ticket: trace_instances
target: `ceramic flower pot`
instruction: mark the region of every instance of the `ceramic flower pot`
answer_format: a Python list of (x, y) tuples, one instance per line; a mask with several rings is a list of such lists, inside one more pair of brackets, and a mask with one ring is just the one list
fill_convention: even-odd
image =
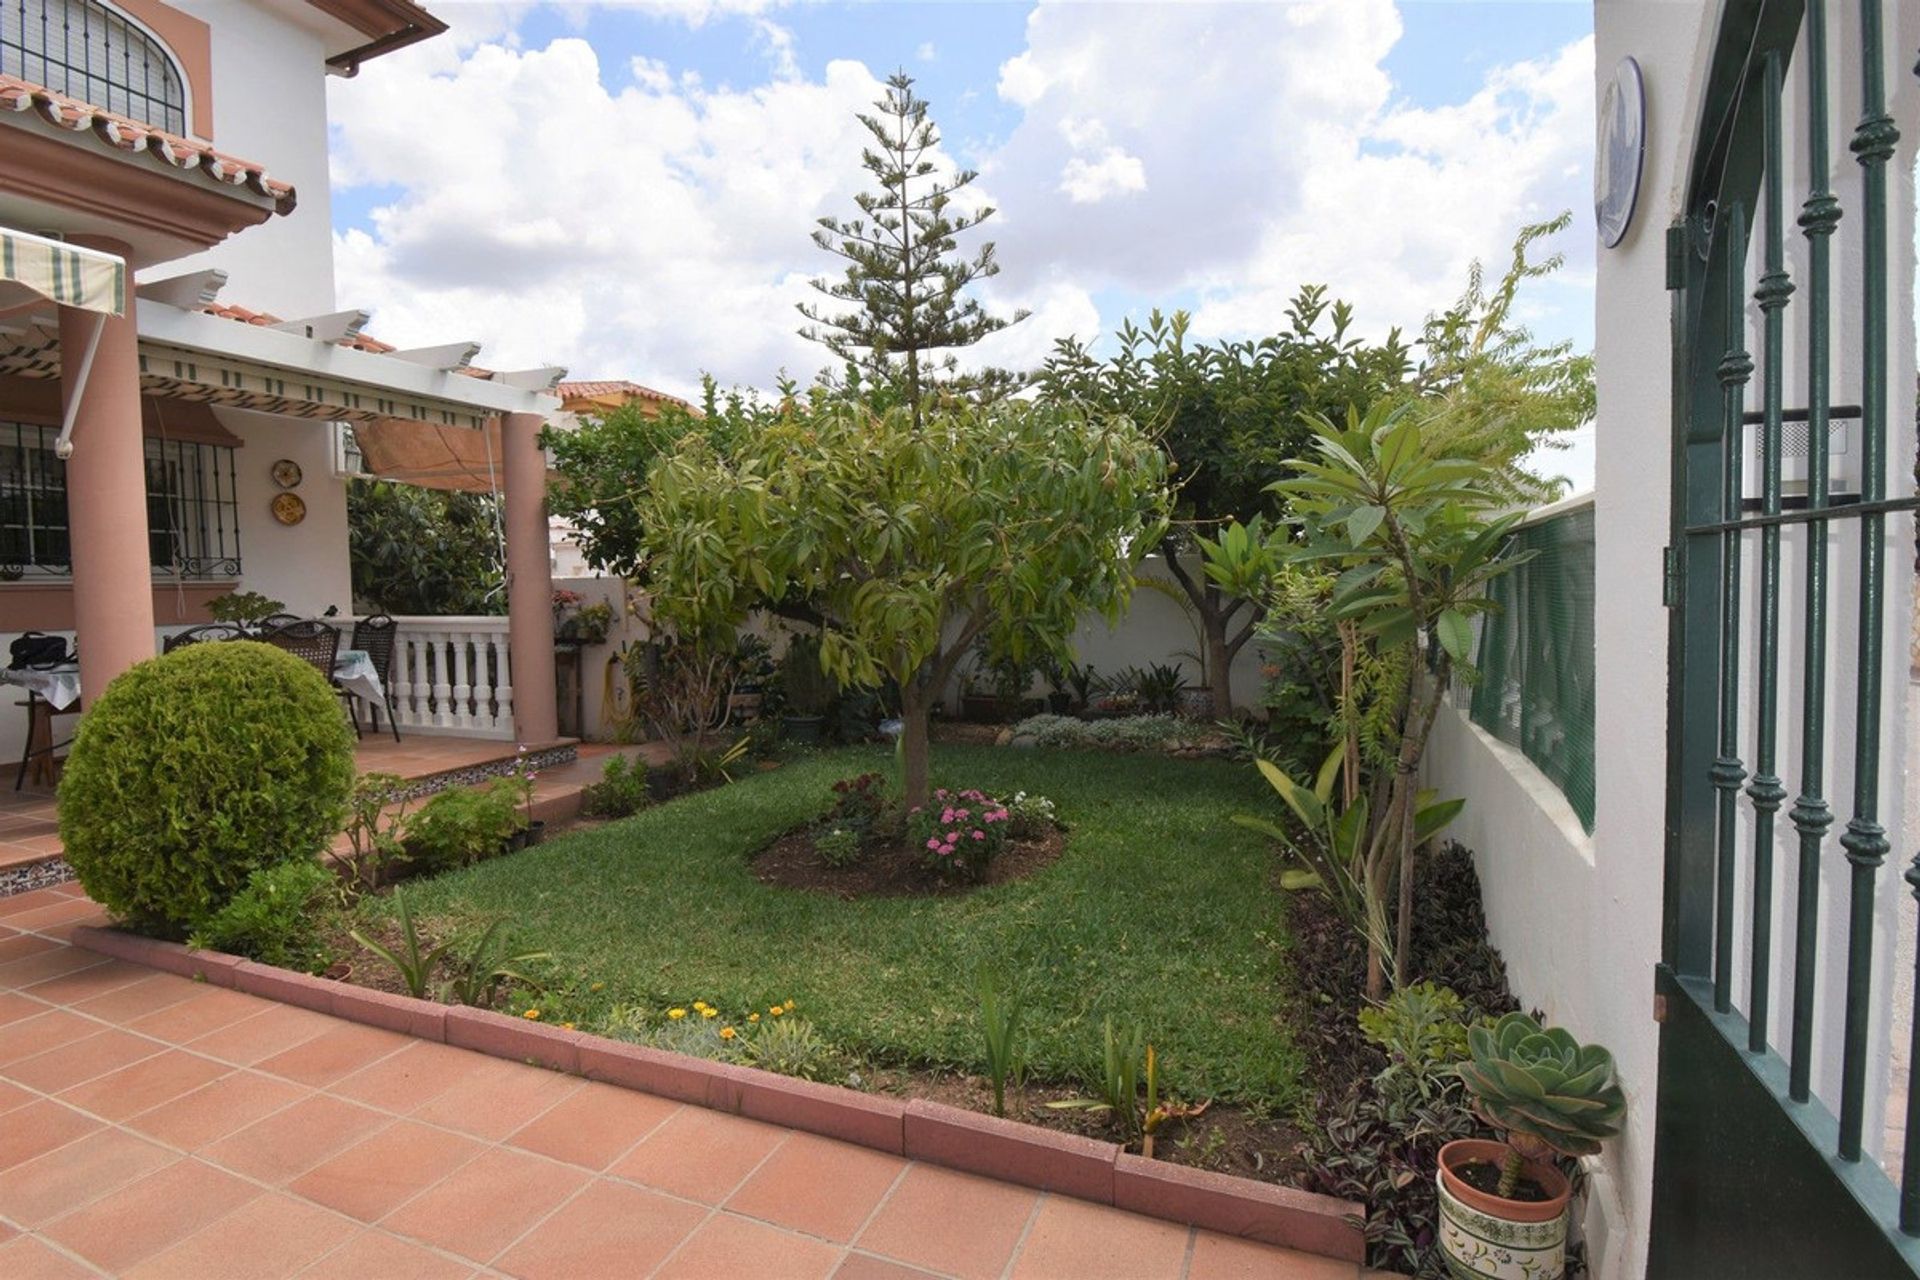
[(1441, 1148), (1437, 1178), (1440, 1210), (1440, 1243), (1450, 1275), (1460, 1280), (1558, 1280), (1564, 1273), (1570, 1187), (1563, 1174), (1546, 1162), (1528, 1161), (1524, 1173), (1548, 1193), (1545, 1201), (1509, 1200), (1478, 1189), (1463, 1180), (1455, 1170), (1468, 1163), (1484, 1162), (1499, 1166), (1509, 1150), (1502, 1142), (1460, 1139)]

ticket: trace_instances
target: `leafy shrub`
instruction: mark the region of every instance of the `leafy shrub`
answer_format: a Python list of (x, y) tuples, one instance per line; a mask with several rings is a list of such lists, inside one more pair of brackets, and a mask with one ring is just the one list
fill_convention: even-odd
[(243, 888), (195, 929), (188, 940), (193, 947), (239, 955), (266, 964), (315, 974), (327, 968), (332, 959), (324, 940), (324, 923), (339, 887), (334, 874), (315, 861), (286, 862), (254, 870)]
[(1010, 834), (1015, 837), (1026, 838), (1043, 834), (1057, 825), (1057, 812), (1055, 803), (1047, 797), (1023, 791), (1019, 792), (1004, 805), (1009, 815)]
[(650, 804), (648, 784), (648, 767), (645, 761), (616, 754), (608, 758), (603, 768), (601, 780), (584, 788), (582, 794), (582, 812), (589, 816), (615, 818), (629, 816)]
[(760, 1069), (814, 1081), (829, 1081), (844, 1073), (845, 1057), (821, 1037), (811, 1022), (791, 1014), (784, 1017), (765, 1019), (750, 1025), (749, 1033), (739, 1036), (741, 1061)]
[(921, 852), (922, 863), (942, 876), (978, 881), (983, 878), (988, 866), (1004, 845), (1010, 827), (1010, 813), (988, 794), (972, 789), (954, 792), (942, 788), (935, 791), (928, 806), (911, 809), (906, 823), (909, 846)]
[(59, 787), (60, 833), (66, 855), (90, 896), (134, 928), (177, 940), (225, 906), (259, 868), (315, 861), (341, 828), (354, 775), (353, 738), (333, 689), (311, 666), (265, 643), (234, 642), (188, 646), (126, 670), (100, 693), (81, 722)]
[(1066, 716), (1044, 714), (1031, 717), (1015, 725), (1012, 731), (1014, 738), (1031, 737), (1037, 746), (1051, 748), (1144, 751), (1166, 750), (1196, 743), (1206, 735), (1206, 729), (1172, 715), (1138, 715), (1086, 721)]
[(206, 601), (205, 606), (208, 616), (217, 622), (251, 623), (281, 612), (285, 609), (284, 603), (254, 591), (224, 593)]
[(835, 801), (825, 820), (835, 824), (867, 829), (880, 819), (885, 810), (885, 779), (877, 772), (868, 772), (852, 778), (838, 780), (831, 786)]
[(860, 859), (863, 851), (863, 837), (861, 831), (852, 827), (830, 824), (826, 824), (813, 836), (813, 847), (825, 865), (831, 868), (838, 868), (850, 865)]
[(433, 795), (412, 815), (406, 825), (406, 844), (409, 854), (422, 870), (431, 873), (465, 865), (499, 853), (507, 840), (525, 825), (520, 809), (521, 783), (515, 778), (499, 778), (483, 787), (453, 787)]
[(616, 1005), (602, 1026), (609, 1036), (671, 1051), (821, 1081), (838, 1077), (845, 1065), (845, 1056), (825, 1041), (810, 1022), (796, 1014), (792, 1000), (738, 1016), (726, 1015), (717, 1007), (697, 999), (689, 1006), (675, 1006), (660, 1014), (639, 1005)]
[(509, 954), (508, 921), (496, 918), (464, 953), (447, 950), (446, 956), (455, 975), (440, 986), (439, 993), (443, 1002), (479, 1007), (490, 1007), (500, 984), (507, 982), (517, 982), (529, 987), (538, 985), (516, 966), (549, 958), (550, 952), (533, 951)]
[(1422, 1098), (1431, 1098), (1456, 1066), (1468, 1058), (1468, 1011), (1458, 995), (1448, 988), (1425, 982), (1398, 989), (1380, 1005), (1362, 1009), (1357, 1018), (1363, 1034), (1386, 1052), (1390, 1063), (1374, 1080), (1383, 1088), (1393, 1087), (1404, 1079)]
[(346, 833), (351, 851), (350, 857), (337, 857), (360, 890), (369, 891), (389, 879), (407, 857), (400, 835), (405, 819), (405, 780), (393, 773), (375, 772), (359, 775), (350, 794)]

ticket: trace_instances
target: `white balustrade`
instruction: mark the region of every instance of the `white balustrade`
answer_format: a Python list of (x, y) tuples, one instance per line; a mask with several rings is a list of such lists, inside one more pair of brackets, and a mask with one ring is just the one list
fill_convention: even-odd
[(396, 648), (391, 669), (395, 709), (403, 731), (511, 740), (515, 736), (507, 636), (508, 620), (503, 616), (447, 617), (397, 616)]

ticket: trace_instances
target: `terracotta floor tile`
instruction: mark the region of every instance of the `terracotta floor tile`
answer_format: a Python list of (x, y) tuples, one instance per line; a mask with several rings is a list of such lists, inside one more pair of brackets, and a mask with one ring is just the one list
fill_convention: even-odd
[(808, 1134), (795, 1133), (766, 1161), (726, 1203), (727, 1210), (842, 1243), (849, 1243), (908, 1165), (903, 1159)]
[(308, 1010), (270, 1003), (264, 1011), (187, 1042), (192, 1051), (240, 1065), (250, 1066), (313, 1038), (337, 1025), (328, 1016)]
[(596, 1170), (603, 1169), (678, 1110), (679, 1103), (604, 1084), (588, 1084), (512, 1135), (508, 1141), (515, 1146)]
[(327, 1091), (369, 1106), (399, 1114), (408, 1113), (492, 1065), (492, 1060), (471, 1052), (427, 1041), (415, 1041), (397, 1053), (377, 1061), (329, 1085)]
[(275, 1185), (286, 1182), (393, 1122), (390, 1116), (323, 1094), (315, 1094), (260, 1120), (201, 1150), (204, 1158), (255, 1179)]
[(787, 1136), (786, 1130), (697, 1107), (684, 1107), (611, 1169), (611, 1173), (712, 1205), (721, 1204)]
[(60, 895), (50, 888), (42, 888), (19, 894), (0, 897), (0, 920), (47, 906), (55, 905), (64, 900), (64, 895)]
[(127, 1029), (177, 1044), (183, 1044), (273, 1008), (272, 1002), (231, 990), (196, 983), (201, 992), (187, 1000), (127, 1022)]
[(105, 1270), (115, 1274), (181, 1241), (261, 1194), (258, 1188), (230, 1174), (194, 1160), (182, 1160), (54, 1221), (42, 1234)]
[(862, 1249), (929, 1269), (963, 1277), (997, 1277), (1002, 1274), (1026, 1225), (1027, 1216), (1040, 1196), (1037, 1192), (922, 1164), (915, 1164), (856, 1241)]
[(95, 1280), (96, 1273), (84, 1265), (73, 1260), (34, 1236), (24, 1235), (15, 1238), (0, 1246), (0, 1274), (11, 1280)]
[(833, 1276), (833, 1280), (939, 1280), (936, 1274), (889, 1260), (856, 1253), (849, 1253)]
[(105, 963), (57, 976), (32, 985), (25, 993), (52, 1004), (69, 1005), (122, 988), (152, 975), (152, 969), (118, 960), (109, 960)]
[(25, 1106), (37, 1097), (33, 1092), (4, 1080), (0, 1080), (0, 1115), (19, 1107)]
[[(64, 895), (56, 895), (57, 901), (49, 905), (6, 917), (13, 927), (31, 931), (41, 931), (52, 926), (79, 921), (93, 921), (103, 918), (104, 913), (98, 905), (88, 900), (71, 898)], [(16, 842), (41, 852), (59, 852), (57, 840), (40, 837)]]
[(100, 1029), (93, 1035), (80, 1038), (44, 1053), (11, 1062), (4, 1070), (9, 1079), (45, 1093), (52, 1093), (96, 1078), (155, 1055), (166, 1047), (159, 1042), (118, 1029)]
[(1358, 1280), (1360, 1269), (1357, 1264), (1202, 1231), (1197, 1232), (1188, 1273), (1190, 1280)]
[(494, 1147), (382, 1220), (382, 1227), (481, 1262), (489, 1261), (588, 1181), (584, 1172), (530, 1155)]
[(172, 1163), (177, 1157), (163, 1147), (118, 1129), (105, 1128), (0, 1173), (0, 1214), (31, 1230), (74, 1208)]
[(45, 1012), (0, 1026), (0, 1075), (7, 1075), (6, 1067), (12, 1063), (100, 1032), (103, 1028), (100, 1023), (80, 1017), (64, 1010), (50, 1009)]
[(73, 1006), (75, 1011), (116, 1023), (125, 1024), (153, 1012), (205, 994), (208, 986), (179, 976), (148, 971), (144, 978), (109, 992), (76, 1002)]
[(228, 1065), (175, 1049), (162, 1049), (159, 1053), (61, 1092), (59, 1099), (109, 1121), (118, 1122), (163, 1104), (233, 1071)]
[(0, 989), (20, 989), (50, 978), (106, 963), (106, 958), (80, 948), (66, 946), (44, 950), (0, 965)]
[(299, 1274), (300, 1280), (462, 1280), (473, 1273), (471, 1264), (455, 1262), (420, 1245), (377, 1230), (368, 1230), (354, 1237)]
[(322, 1033), (292, 1048), (256, 1063), (256, 1069), (314, 1087), (322, 1087), (412, 1044), (412, 1038), (378, 1028), (337, 1022)]
[(495, 1141), (505, 1138), (578, 1090), (582, 1082), (574, 1078), (521, 1063), (489, 1059), (476, 1066), (472, 1073), (413, 1112), (416, 1118)]
[(1012, 1275), (1019, 1280), (1048, 1280), (1065, 1274), (1083, 1280), (1144, 1280), (1148, 1277), (1181, 1280), (1191, 1228), (1065, 1197), (1049, 1195), (1044, 1202), (1015, 1263)]
[(660, 1280), (698, 1280), (734, 1276), (780, 1277), (784, 1280), (824, 1280), (834, 1272), (842, 1253), (840, 1248), (775, 1227), (722, 1213), (708, 1219), (655, 1275)]
[(53, 949), (61, 945), (50, 939), (34, 935), (16, 934), (0, 938), (0, 966), (25, 957)]
[(308, 1091), (291, 1083), (246, 1072), (234, 1072), (126, 1120), (126, 1126), (184, 1150), (195, 1151), (301, 1099)]
[(12, 991), (0, 991), (0, 1026), (19, 1021), (48, 1011), (49, 1005), (36, 998)]
[(289, 1185), (290, 1191), (367, 1223), (376, 1221), (416, 1194), (446, 1176), (485, 1149), (479, 1142), (442, 1130), (402, 1120), (318, 1164)]
[[(693, 1232), (707, 1214), (702, 1208), (645, 1190), (610, 1182), (596, 1182), (511, 1248), (498, 1262), (499, 1269), (527, 1280), (575, 1280), (579, 1277), (644, 1275), (650, 1272)], [(737, 1266), (726, 1273), (740, 1276), (781, 1274)]]
[(126, 1273), (128, 1280), (279, 1280), (294, 1273), (343, 1243), (356, 1229), (355, 1225), (321, 1208), (289, 1196), (270, 1194), (255, 1198), (179, 1244), (152, 1257)]
[(58, 1103), (41, 1099), (9, 1112), (0, 1126), (0, 1170), (11, 1168), (72, 1142), (100, 1128), (99, 1122)]

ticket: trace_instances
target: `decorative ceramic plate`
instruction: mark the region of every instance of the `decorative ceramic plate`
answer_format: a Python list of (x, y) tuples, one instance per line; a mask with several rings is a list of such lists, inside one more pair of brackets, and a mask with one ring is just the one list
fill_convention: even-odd
[(1638, 197), (1645, 146), (1646, 117), (1644, 81), (1636, 59), (1624, 57), (1603, 91), (1599, 117), (1599, 136), (1594, 175), (1596, 224), (1602, 243), (1611, 249), (1621, 243), (1631, 223)]
[(303, 472), (298, 463), (290, 459), (280, 459), (272, 464), (271, 477), (282, 489), (290, 489), (296, 487), (303, 479)]
[(271, 511), (276, 520), (282, 524), (290, 526), (300, 523), (306, 517), (306, 507), (304, 501), (297, 495), (290, 492), (284, 492), (275, 496), (271, 503)]

